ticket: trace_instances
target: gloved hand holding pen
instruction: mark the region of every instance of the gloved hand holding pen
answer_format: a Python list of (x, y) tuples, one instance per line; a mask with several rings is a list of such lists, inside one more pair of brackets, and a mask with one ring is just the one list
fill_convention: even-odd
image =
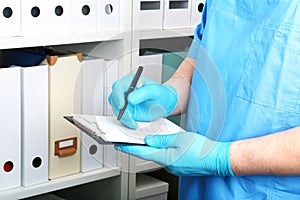
[[(176, 90), (170, 85), (162, 85), (154, 81), (144, 77), (140, 77), (139, 81), (134, 91), (128, 95), (128, 105), (120, 121), (126, 126), (133, 129), (137, 129), (137, 121), (152, 121), (162, 117), (168, 116), (175, 108), (178, 102), (178, 96)], [(108, 99), (110, 104), (112, 107), (113, 113), (117, 116), (123, 107), (125, 103), (124, 95), (126, 91), (127, 91), (134, 76), (135, 75), (131, 74), (122, 78), (114, 83), (112, 87), (113, 90)]]
[(167, 171), (178, 176), (202, 176), (206, 175), (227, 176), (234, 176), (234, 175), (230, 166), (229, 153), (231, 142), (219, 142), (213, 141), (199, 134), (188, 132), (179, 133), (168, 135), (154, 135), (145, 137), (145, 143), (149, 146), (129, 145), (120, 145), (115, 147), (116, 149), (144, 159), (154, 161), (165, 166)]

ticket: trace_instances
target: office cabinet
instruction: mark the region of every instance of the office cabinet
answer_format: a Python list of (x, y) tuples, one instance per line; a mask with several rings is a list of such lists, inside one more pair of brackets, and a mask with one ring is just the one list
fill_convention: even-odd
[[(178, 52), (187, 51), (192, 41), (192, 37), (194, 32), (194, 27), (190, 27), (190, 21), (191, 13), (187, 13), (182, 28), (176, 27), (171, 24), (169, 24), (162, 29), (152, 29), (140, 28), (138, 17), (141, 15), (140, 10), (134, 9), (133, 15), (132, 50), (132, 66), (137, 66), (142, 63), (141, 61), (142, 57), (149, 57), (145, 59), (156, 59), (151, 61), (152, 66), (157, 66), (157, 62), (159, 55), (168, 52)], [(129, 185), (138, 186), (142, 179), (137, 176), (143, 177), (144, 174), (148, 172), (153, 172), (161, 170), (164, 167), (152, 161), (147, 161), (130, 155), (130, 161)], [(151, 199), (152, 197), (155, 199), (165, 199), (168, 192), (166, 191), (157, 196), (153, 197), (154, 194), (144, 192), (138, 187), (129, 187), (129, 199)], [(190, 9), (190, 1), (181, 1), (179, 6), (185, 6)], [(157, 77), (161, 77), (163, 83), (165, 80), (165, 74), (160, 74), (153, 78), (157, 81)], [(147, 185), (147, 180), (149, 185), (151, 185), (151, 179), (145, 178), (142, 182)], [(175, 70), (170, 68), (167, 70), (170, 74), (175, 72)], [(164, 6), (167, 6), (174, 1), (167, 1), (168, 5), (164, 0)], [(166, 66), (162, 66), (162, 69), (158, 67), (164, 72), (166, 71)], [(178, 55), (184, 57), (186, 54), (179, 53)], [(137, 9), (140, 5), (135, 5), (133, 6)], [(148, 61), (142, 61), (145, 63), (151, 63)], [(168, 20), (170, 20), (169, 15), (168, 13)], [(183, 9), (182, 13), (187, 9)], [(153, 4), (156, 1), (152, 1)]]
[[(17, 8), (18, 14), (27, 16), (20, 19), (20, 27), (13, 33), (4, 37), (0, 36), (0, 57), (2, 51), (9, 49), (16, 49), (29, 48), (34, 50), (40, 47), (44, 47), (60, 52), (66, 52), (70, 54), (80, 52), (83, 56), (88, 56), (96, 58), (100, 57), (110, 60), (110, 64), (117, 66), (118, 78), (127, 75), (136, 69), (139, 63), (138, 59), (141, 51), (147, 48), (158, 49), (165, 51), (173, 51), (186, 49), (195, 29), (191, 28), (139, 29), (136, 23), (139, 15), (139, 11), (135, 9), (137, 2), (151, 2), (146, 0), (140, 1), (105, 0), (105, 1), (74, 0), (75, 4), (69, 6), (67, 2), (73, 2), (66, 0), (59, 8), (60, 0), (51, 1), (50, 8), (55, 10), (56, 20), (61, 19), (57, 16), (62, 12), (68, 15), (67, 17), (58, 22), (57, 30), (50, 29), (41, 21), (50, 19), (45, 19), (44, 13), (49, 13), (50, 9), (45, 11), (45, 4), (48, 0), (43, 1), (37, 0), (31, 0), (25, 5), (24, 0), (12, 2), (18, 2), (24, 7)], [(0, 199), (21, 199), (36, 196), (47, 193), (58, 192), (62, 198), (81, 199), (81, 195), (90, 194), (92, 195), (90, 199), (135, 199), (136, 191), (136, 180), (137, 174), (142, 174), (148, 171), (154, 171), (163, 167), (155, 163), (136, 158), (120, 152), (116, 152), (113, 147), (103, 148), (105, 152), (112, 151), (116, 157), (110, 164), (101, 166), (97, 169), (91, 170), (84, 172), (80, 171), (38, 184), (30, 185), (26, 187), (19, 185), (12, 189), (8, 189), (0, 191)], [(117, 5), (113, 11), (118, 11), (118, 18), (113, 18), (115, 26), (103, 28), (108, 21), (99, 24), (97, 21), (97, 16), (102, 16), (94, 13), (102, 2), (108, 5)], [(69, 23), (76, 12), (86, 16), (81, 16), (78, 20), (81, 24), (74, 27), (73, 23)], [(88, 16), (87, 12), (96, 17), (95, 19), (85, 21)], [(82, 10), (76, 11), (71, 8), (78, 4)], [(105, 191), (101, 193), (96, 188), (105, 188)], [(161, 6), (166, 2), (162, 0), (158, 1)], [(54, 27), (55, 22), (47, 24)], [(23, 22), (27, 18), (33, 21)], [(32, 15), (37, 15), (42, 18), (37, 18)], [(112, 114), (107, 110), (103, 110), (107, 113)], [(5, 23), (0, 19), (0, 24)], [(105, 91), (105, 95), (111, 88)], [(81, 140), (79, 133), (77, 138)], [(101, 102), (104, 104), (108, 102)]]
[[(50, 19), (45, 15), (54, 9), (60, 4), (60, 0), (52, 1), (29, 0), (28, 4), (20, 1), (13, 1), (7, 7), (14, 8), (13, 15), (24, 15), (18, 24), (22, 31), (22, 35), (16, 32), (10, 34), (0, 38), (0, 55), (5, 61), (5, 55), (4, 51), (11, 49), (29, 49), (34, 52), (43, 47), (54, 52), (65, 52), (70, 55), (79, 52), (83, 54), (83, 56), (88, 55), (96, 57), (105, 57), (111, 60), (115, 60), (119, 63), (116, 67), (120, 67), (119, 73), (127, 73), (130, 71), (131, 59), (130, 55), (125, 53), (129, 51), (131, 44), (130, 36), (128, 34), (129, 24), (131, 20), (131, 4), (121, 1), (119, 5), (119, 16), (120, 28), (110, 31), (101, 31), (96, 32), (96, 13), (95, 18), (94, 31), (83, 30), (85, 27), (78, 27), (82, 30), (71, 33), (69, 27), (64, 27), (64, 25), (73, 25), (67, 21), (71, 19), (68, 16), (57, 24), (57, 30), (48, 31), (46, 20)], [(26, 187), (21, 185), (21, 114), (20, 118), (16, 117), (14, 129), (20, 130), (13, 139), (17, 145), (13, 145), (15, 150), (19, 156), (12, 160), (13, 165), (6, 164), (8, 171), (10, 166), (14, 175), (15, 183), (4, 185), (0, 192), (0, 199), (21, 199), (26, 198), (70, 188), (88, 184), (95, 182), (97, 185), (105, 183), (107, 188), (111, 184), (107, 192), (107, 197), (111, 199), (127, 199), (128, 184), (126, 184), (128, 179), (128, 156), (114, 150), (115, 156), (113, 161), (110, 161), (109, 165), (87, 172), (80, 172), (80, 162), (77, 164), (68, 163), (76, 168), (71, 174), (65, 173), (55, 175), (49, 180), (45, 180), (37, 184), (26, 184)], [(52, 80), (55, 74), (60, 74), (60, 77), (66, 77), (75, 72), (80, 72), (80, 68), (75, 69), (73, 65), (61, 74), (61, 70), (66, 66), (51, 68), (52, 64), (49, 64), (50, 87), (56, 84), (53, 92), (61, 91), (56, 97), (51, 94), (52, 97), (61, 98), (60, 102), (62, 102), (66, 94), (64, 91), (69, 79), (62, 78), (65, 82), (58, 83), (57, 80)], [(87, 4), (96, 11), (96, 1), (85, 1), (75, 0), (77, 5)], [(67, 5), (68, 1), (64, 1), (60, 8), (68, 15), (72, 6)], [(19, 115), (22, 109), (18, 107), (25, 106), (28, 104), (21, 105), (20, 99), (16, 99), (14, 96), (10, 95), (12, 103), (18, 100), (19, 104), (13, 108), (19, 110)], [(53, 100), (56, 111), (63, 111), (64, 105)], [(57, 139), (51, 143), (49, 147), (51, 155), (58, 157), (54, 153), (54, 144)], [(53, 130), (59, 126), (54, 126), (50, 128), (58, 134), (66, 131), (68, 129)], [(22, 88), (20, 83), (21, 74), (19, 73), (18, 79), (13, 82)], [(77, 147), (79, 148), (81, 140), (80, 134), (76, 134), (78, 140)], [(73, 81), (75, 85), (80, 82), (78, 77), (73, 77)], [(76, 98), (71, 90), (69, 101)], [(61, 170), (63, 166), (55, 166), (54, 170)], [(57, 34), (62, 28), (66, 28), (66, 32), (62, 30), (63, 34)], [(58, 54), (57, 65), (60, 61), (59, 57), (65, 57)], [(12, 92), (19, 92), (21, 96), (20, 90), (9, 90)], [(30, 87), (40, 87), (41, 85), (30, 85)], [(1, 86), (8, 88), (8, 83)], [(0, 20), (1, 25), (7, 21)], [(72, 112), (73, 108), (71, 108), (66, 112)], [(52, 5), (46, 10), (47, 4)], [(42, 134), (48, 134), (44, 129)], [(80, 20), (83, 21), (85, 18), (81, 16)], [(67, 166), (68, 159), (63, 165)], [(34, 17), (35, 13), (40, 18)], [(29, 109), (23, 109), (27, 113)], [(71, 158), (67, 154), (65, 158)], [(112, 184), (116, 181), (119, 184)], [(82, 63), (77, 63), (78, 67)], [(30, 89), (27, 84), (26, 89)], [(63, 119), (59, 121), (63, 124)], [(27, 144), (25, 148), (30, 148)], [(73, 11), (70, 15), (74, 15)], [(55, 69), (55, 73), (51, 72)], [(77, 153), (81, 150), (77, 149)], [(0, 3), (4, 6), (3, 2)]]

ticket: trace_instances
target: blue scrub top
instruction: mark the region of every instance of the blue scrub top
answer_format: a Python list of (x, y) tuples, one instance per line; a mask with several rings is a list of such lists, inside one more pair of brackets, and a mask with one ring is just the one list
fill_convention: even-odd
[[(197, 59), (192, 81), (187, 118), (187, 130), (201, 134), (218, 141), (232, 141), (261, 136), (274, 133), (295, 127), (300, 125), (300, 0), (207, 0), (203, 12), (202, 23), (197, 27), (188, 56)], [(218, 199), (300, 199), (300, 177), (258, 176), (223, 177), (207, 176), (205, 177), (180, 177), (179, 188), (179, 199)], [(204, 52), (200, 49), (205, 50), (215, 64), (211, 69), (204, 69), (208, 66), (202, 66), (201, 56)]]

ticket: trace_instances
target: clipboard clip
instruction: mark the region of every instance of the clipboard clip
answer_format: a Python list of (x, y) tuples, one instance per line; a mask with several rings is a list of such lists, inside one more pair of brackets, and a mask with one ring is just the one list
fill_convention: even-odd
[(93, 121), (90, 121), (77, 115), (74, 115), (73, 117), (73, 121), (76, 126), (83, 128), (83, 129), (93, 133), (96, 134), (104, 134), (106, 133), (102, 131), (98, 125), (97, 122)]

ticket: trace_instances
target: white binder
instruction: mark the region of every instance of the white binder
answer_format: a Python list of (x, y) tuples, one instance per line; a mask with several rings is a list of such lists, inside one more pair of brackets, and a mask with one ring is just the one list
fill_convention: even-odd
[(71, 33), (71, 6), (71, 1), (69, 0), (53, 0), (45, 2), (48, 4), (47, 14), (48, 18), (47, 25), (47, 33), (51, 35), (56, 35), (67, 34)]
[(103, 158), (103, 149), (104, 149), (103, 145), (101, 145), (92, 138), (89, 136), (83, 133), (81, 135), (81, 172), (86, 172), (103, 168), (104, 165), (102, 164), (104, 163)]
[(195, 28), (201, 21), (202, 17), (202, 11), (204, 6), (205, 0), (192, 0), (191, 11), (191, 28)]
[[(103, 115), (103, 94), (104, 72), (104, 59), (87, 59), (82, 62), (82, 113), (84, 114), (99, 115)], [(85, 172), (102, 168), (103, 166), (103, 145), (101, 145), (89, 136), (84, 133), (81, 133), (81, 171)]]
[(150, 0), (139, 0), (137, 3), (138, 17), (134, 18), (136, 26), (137, 26), (136, 29), (162, 29), (163, 27), (163, 20), (164, 4), (164, 0), (154, 0), (156, 1)]
[(48, 66), (46, 65), (26, 67), (21, 68), (21, 80), (22, 118), (22, 186), (28, 186), (48, 181)]
[[(108, 101), (108, 98), (112, 90), (112, 87), (113, 83), (119, 79), (119, 74), (118, 76), (119, 71), (118, 69), (119, 65), (117, 60), (106, 60), (105, 63), (105, 69), (104, 88), (104, 115), (108, 116), (112, 116), (114, 114), (113, 113)], [(107, 167), (115, 167), (117, 166), (118, 158), (118, 153), (115, 149), (113, 145), (106, 144), (104, 150), (104, 166)]]
[(119, 0), (97, 0), (97, 30), (98, 32), (105, 31), (110, 31), (119, 30), (119, 18), (120, 14), (119, 5)]
[(103, 115), (103, 85), (104, 81), (105, 63), (104, 59), (98, 58), (94, 59), (89, 59), (83, 60), (82, 65), (82, 113), (84, 114), (88, 114)]
[(4, 0), (0, 0), (0, 10), (2, 11), (2, 15), (0, 17), (1, 30), (0, 31), (0, 37), (7, 37), (16, 36), (20, 36), (20, 28), (21, 24), (20, 20), (20, 0), (9, 0), (11, 1)]
[(108, 116), (112, 116), (113, 114), (112, 110), (109, 104), (108, 99), (109, 96), (112, 91), (112, 87), (113, 83), (119, 79), (118, 72), (118, 61), (116, 60), (106, 60), (105, 62), (105, 66), (104, 85), (104, 115)]
[(21, 32), (23, 36), (29, 36), (33, 35), (35, 36), (40, 35), (45, 35), (47, 34), (47, 30), (48, 12), (47, 1), (43, 0), (21, 0)]
[(0, 190), (4, 190), (13, 188), (21, 186), (21, 115), (20, 82), (20, 67), (12, 67), (10, 68), (0, 68), (0, 91), (1, 95), (0, 102), (0, 133), (1, 143), (0, 148), (1, 152), (0, 157)]
[(165, 0), (164, 13), (164, 17), (163, 28), (166, 29), (186, 28), (190, 28), (190, 20), (191, 4), (191, 0)]
[(93, 0), (77, 0), (71, 2), (71, 28), (73, 33), (96, 33), (97, 27), (97, 16), (96, 11), (97, 1)]
[(159, 83), (163, 82), (162, 81), (162, 54), (155, 54), (153, 55), (148, 55), (140, 56), (139, 59), (139, 65), (143, 66), (144, 67), (143, 76), (147, 77)]

